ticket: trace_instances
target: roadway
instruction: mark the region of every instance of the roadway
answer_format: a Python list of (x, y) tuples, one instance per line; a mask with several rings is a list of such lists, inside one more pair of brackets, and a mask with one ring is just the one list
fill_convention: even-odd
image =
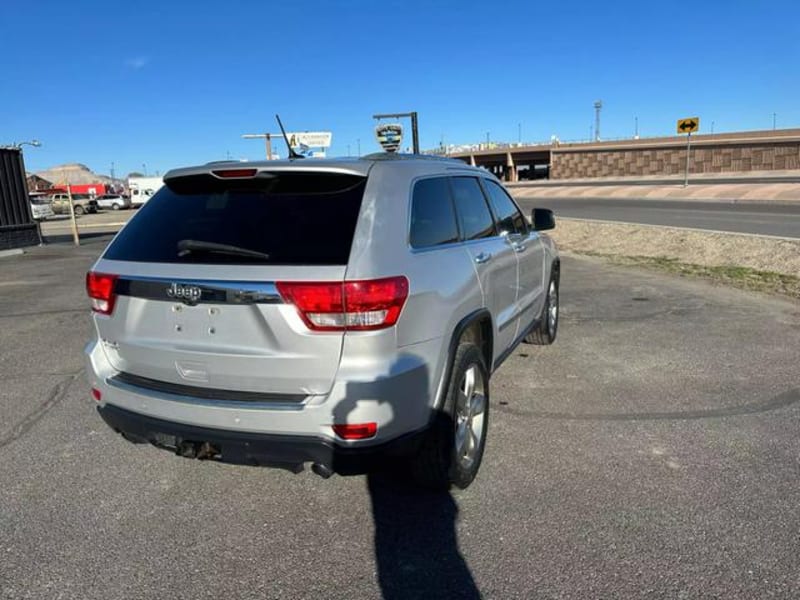
[(796, 354), (800, 341), (800, 316), (796, 303), (686, 279), (609, 265), (591, 258), (563, 258), (563, 310), (558, 339), (552, 347), (520, 346), (493, 378), (488, 446), (478, 478), (468, 490), (439, 494), (417, 492), (384, 476), (321, 479), (314, 475), (187, 460), (150, 447), (129, 444), (99, 420), (84, 373), (82, 347), (92, 333), (83, 283), (85, 272), (109, 238), (88, 238), (80, 248), (54, 243), (2, 261), (0, 271), (0, 449), (0, 598), (147, 598), (477, 598), (791, 598), (798, 592), (800, 500), (798, 473), (800, 409)]
[(655, 200), (642, 198), (516, 198), (526, 213), (535, 206), (554, 209), (557, 217), (591, 219), (679, 227), (795, 238), (800, 239), (800, 204), (773, 204), (765, 202), (719, 202), (672, 200)]

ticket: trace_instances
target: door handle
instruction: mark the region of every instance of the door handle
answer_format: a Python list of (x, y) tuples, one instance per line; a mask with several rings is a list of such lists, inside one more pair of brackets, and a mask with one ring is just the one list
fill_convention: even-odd
[(517, 252), (519, 253), (525, 251), (527, 246), (525, 244), (521, 243), (516, 243), (518, 244), (512, 244), (513, 249)]
[(477, 255), (474, 257), (474, 261), (479, 264), (487, 263), (492, 257), (492, 253), (481, 252), (481, 253)]

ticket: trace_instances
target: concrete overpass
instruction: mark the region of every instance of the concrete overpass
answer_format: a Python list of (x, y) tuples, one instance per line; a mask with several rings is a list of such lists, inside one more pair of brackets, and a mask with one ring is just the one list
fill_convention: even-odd
[[(684, 172), (686, 157), (686, 136), (671, 136), (656, 138), (616, 140), (593, 142), (561, 143), (530, 145), (513, 144), (448, 155), (474, 165), (485, 167), (507, 182), (544, 177), (562, 179), (601, 177), (627, 177), (665, 175), (677, 175)], [(800, 129), (774, 130), (692, 135), (690, 174), (724, 173), (745, 173), (751, 171), (791, 170), (800, 168)]]

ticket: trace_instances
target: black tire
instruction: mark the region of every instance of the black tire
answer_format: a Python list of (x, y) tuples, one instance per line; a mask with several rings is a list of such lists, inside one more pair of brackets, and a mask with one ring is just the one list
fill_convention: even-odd
[(85, 209), (80, 205), (78, 205), (74, 207), (74, 214), (77, 216), (81, 216), (85, 213)]
[[(489, 421), (489, 376), (480, 347), (471, 343), (460, 343), (457, 349), (442, 408), (435, 415), (433, 424), (427, 433), (411, 463), (411, 475), (416, 484), (429, 489), (438, 490), (447, 490), (453, 485), (463, 490), (472, 483), (480, 467), (485, 447)], [(457, 431), (459, 427), (459, 400), (464, 397), (460, 390), (469, 369), (475, 369), (473, 377), (480, 373), (483, 399), (483, 410), (474, 416), (480, 415), (482, 424), (477, 444), (470, 444), (475, 451), (470, 460), (460, 458), (456, 448)], [(473, 416), (471, 412), (469, 420), (471, 428)]]
[(120, 210), (121, 206), (117, 203), (113, 203), (112, 205), (112, 209), (116, 211), (119, 210)]
[[(524, 343), (539, 345), (548, 345), (553, 343), (557, 337), (559, 314), (559, 272), (553, 268), (547, 289), (547, 296), (539, 320), (539, 324), (524, 339)], [(554, 303), (555, 305), (555, 316), (552, 320), (550, 313)]]

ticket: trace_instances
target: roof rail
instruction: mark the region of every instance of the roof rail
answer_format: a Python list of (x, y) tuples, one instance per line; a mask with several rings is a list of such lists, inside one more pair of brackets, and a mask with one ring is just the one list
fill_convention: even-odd
[(462, 160), (434, 155), (415, 154), (405, 153), (391, 153), (379, 152), (361, 156), (360, 158), (365, 160), (380, 161), (389, 161), (396, 160), (400, 161), (405, 160), (419, 160), (443, 162), (457, 162), (463, 164)]

